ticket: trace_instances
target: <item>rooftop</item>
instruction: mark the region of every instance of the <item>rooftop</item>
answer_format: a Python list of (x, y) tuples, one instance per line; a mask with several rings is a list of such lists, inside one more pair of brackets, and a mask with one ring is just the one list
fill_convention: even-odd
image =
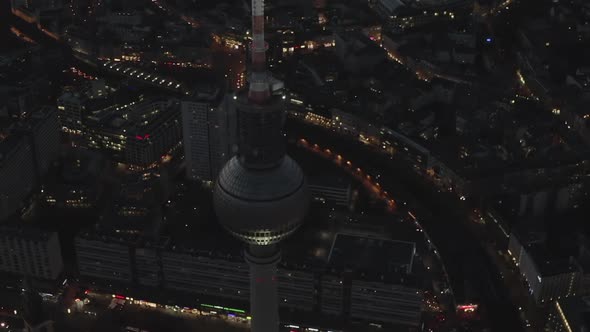
[(6, 156), (14, 150), (22, 141), (23, 143), (22, 136), (18, 135), (10, 134), (3, 136), (1, 136), (5, 134), (0, 133), (0, 162), (2, 162)]
[(323, 186), (339, 188), (347, 188), (351, 186), (351, 181), (346, 179), (341, 176), (338, 176), (334, 174), (324, 174), (326, 175), (308, 177), (308, 182), (310, 186)]
[(98, 241), (108, 243), (115, 243), (120, 244), (124, 246), (130, 245), (134, 245), (138, 243), (139, 237), (134, 234), (125, 233), (119, 234), (115, 233), (99, 232), (91, 230), (88, 230), (79, 232), (76, 237), (81, 240)]
[(24, 238), (29, 240), (42, 241), (46, 241), (52, 236), (57, 234), (53, 232), (47, 232), (40, 229), (39, 228), (22, 226), (12, 225), (4, 225), (0, 227), (0, 236), (2, 237), (11, 238), (15, 237), (20, 238)]
[(549, 251), (547, 247), (543, 244), (537, 243), (526, 245), (526, 249), (538, 270), (539, 274), (543, 277), (548, 277), (561, 274), (574, 272), (578, 270), (574, 262), (567, 258), (559, 257)]
[(415, 243), (402, 241), (398, 241), (370, 236), (354, 235), (350, 234), (338, 233), (335, 237), (329, 257), (329, 262), (330, 266), (342, 270), (353, 270), (358, 273), (365, 274), (371, 274), (381, 279), (389, 278), (397, 274), (406, 274), (412, 271), (414, 257), (416, 249)]

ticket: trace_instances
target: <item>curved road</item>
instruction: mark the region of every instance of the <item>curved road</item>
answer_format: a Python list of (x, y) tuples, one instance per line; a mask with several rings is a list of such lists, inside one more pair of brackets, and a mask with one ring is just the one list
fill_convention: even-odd
[[(439, 192), (408, 169), (405, 163), (399, 159), (377, 153), (356, 140), (339, 136), (335, 133), (294, 121), (288, 121), (285, 129), (292, 139), (304, 138), (325, 148), (333, 148), (340, 151), (346, 151), (347, 156), (359, 167), (371, 174), (377, 174), (374, 179), (398, 200), (397, 204), (403, 204), (416, 214), (438, 248), (445, 264), (456, 295), (479, 302), (486, 308), (494, 331), (521, 331), (522, 327), (516, 309), (508, 302), (507, 292), (501, 285), (499, 274), (480, 244), (466, 226), (469, 222), (466, 209), (458, 204), (453, 194)], [(59, 44), (54, 40), (13, 16), (9, 21), (41, 44)], [(467, 289), (465, 294), (461, 295), (461, 288)]]
[(401, 158), (387, 156), (349, 137), (344, 137), (334, 132), (295, 120), (288, 120), (285, 128), (288, 136), (292, 140), (304, 139), (312, 144), (318, 144), (324, 149), (330, 149), (336, 151), (345, 151), (347, 158), (358, 167), (376, 176), (382, 189), (390, 193), (392, 197), (396, 197), (398, 205), (402, 204), (420, 219), (421, 224), (429, 235), (439, 251), (459, 302), (473, 302), (480, 303), (489, 319), (489, 324), (494, 331), (522, 331), (522, 326), (517, 309), (509, 302), (507, 290), (503, 286), (499, 272), (484, 250), (483, 246), (471, 232), (467, 226), (469, 222), (468, 209), (460, 205), (452, 193), (440, 192), (412, 171)]

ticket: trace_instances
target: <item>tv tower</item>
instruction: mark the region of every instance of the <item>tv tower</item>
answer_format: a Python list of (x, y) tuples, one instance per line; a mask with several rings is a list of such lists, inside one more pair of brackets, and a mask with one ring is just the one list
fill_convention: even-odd
[(249, 90), (234, 97), (237, 114), (238, 148), (237, 155), (227, 162), (218, 177), (214, 190), (214, 207), (220, 223), (232, 234), (246, 243), (245, 259), (250, 269), (250, 296), (251, 332), (279, 332), (277, 269), (277, 265), (281, 258), (278, 242), (290, 235), (300, 226), (307, 212), (309, 201), (309, 195), (305, 179), (301, 169), (294, 160), (285, 154), (284, 137), (282, 127), (285, 118), (284, 109), (284, 97), (271, 95), (268, 73), (266, 67), (266, 45), (264, 39), (264, 0), (252, 0), (252, 27), (251, 66), (249, 74)]

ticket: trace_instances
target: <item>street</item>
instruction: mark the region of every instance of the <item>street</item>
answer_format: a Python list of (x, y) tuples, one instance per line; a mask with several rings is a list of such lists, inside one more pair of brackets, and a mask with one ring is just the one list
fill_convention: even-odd
[(518, 331), (523, 328), (517, 309), (510, 304), (499, 274), (481, 245), (481, 241), (466, 226), (470, 222), (467, 206), (462, 206), (453, 193), (441, 192), (432, 184), (409, 169), (401, 158), (377, 153), (375, 149), (348, 137), (343, 137), (325, 129), (309, 125), (297, 120), (287, 121), (286, 129), (288, 137), (297, 140), (303, 138), (309, 142), (334, 151), (346, 151), (346, 157), (363, 170), (371, 170), (371, 174), (376, 173), (381, 187), (397, 199), (398, 206), (403, 204), (420, 222), (436, 247), (448, 274), (457, 303), (479, 302), (488, 317), (487, 321), (494, 331)]

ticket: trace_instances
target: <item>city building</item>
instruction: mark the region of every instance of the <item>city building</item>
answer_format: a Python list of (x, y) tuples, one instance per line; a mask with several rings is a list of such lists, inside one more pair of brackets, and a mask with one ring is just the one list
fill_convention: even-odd
[[(179, 145), (181, 137), (180, 113), (178, 109), (179, 105), (175, 99), (149, 98), (144, 99), (140, 95), (138, 99), (130, 100), (128, 104), (118, 103), (108, 103), (86, 119), (85, 126), (87, 135), (86, 144), (91, 148), (97, 149), (111, 156), (115, 160), (134, 167), (143, 168), (148, 168), (160, 163), (172, 149)], [(112, 113), (118, 109), (120, 113)]]
[(0, 104), (6, 107), (8, 116), (15, 117), (28, 117), (30, 114), (43, 106), (43, 102), (47, 97), (50, 92), (50, 75), (54, 74), (53, 70), (62, 64), (63, 54), (58, 48), (46, 47), (47, 48), (35, 47), (21, 47), (11, 48), (8, 42), (8, 47), (0, 58), (0, 71), (4, 74), (0, 78)]
[(60, 165), (51, 176), (47, 176), (42, 184), (41, 193), (46, 206), (51, 207), (70, 209), (89, 209), (97, 207), (98, 202), (103, 192), (104, 184), (103, 180), (105, 174), (109, 172), (109, 168), (105, 159), (99, 153), (80, 148), (69, 150), (60, 160)]
[(336, 276), (330, 275), (326, 275), (321, 277), (320, 283), (321, 287), (321, 300), (320, 308), (321, 312), (327, 315), (341, 316), (343, 311), (345, 298), (345, 290), (343, 286), (343, 278)]
[(139, 285), (154, 287), (159, 287), (163, 285), (164, 278), (163, 259), (164, 250), (169, 247), (170, 239), (166, 237), (162, 237), (157, 240), (145, 239), (135, 248), (135, 259), (137, 278), (136, 278)]
[[(590, 0), (384, 0), (350, 1), (306, 0), (245, 1), (145, 0), (5, 0), (0, 7), (0, 33), (9, 38), (0, 55), (0, 224), (11, 224), (13, 219), (64, 228), (67, 233), (96, 220), (98, 226), (74, 238), (80, 286), (127, 302), (198, 316), (208, 315), (252, 327), (253, 332), (341, 330), (512, 330), (589, 331), (589, 301), (581, 296), (590, 294), (590, 244), (576, 249), (575, 237), (590, 230), (586, 221), (590, 191), (590, 47)], [(43, 256), (46, 241), (0, 229), (0, 265), (7, 275), (23, 273), (46, 280), (59, 272), (45, 271)], [(25, 286), (28, 303), (24, 305), (26, 331), (44, 330), (37, 295)], [(448, 234), (461, 235), (467, 227), (484, 229), (454, 242)], [(513, 264), (507, 271), (501, 263), (507, 245)], [(304, 169), (286, 154), (285, 137)], [(57, 112), (39, 106), (55, 99), (58, 91)], [(420, 203), (394, 186), (405, 183)], [(267, 44), (264, 38), (265, 22), (272, 32)], [(526, 234), (513, 230), (526, 222)], [(438, 220), (469, 221), (443, 225)], [(530, 233), (543, 224), (543, 233)]]
[[(306, 313), (317, 312), (329, 321), (336, 317), (349, 319), (360, 324), (374, 323), (414, 329), (421, 321), (423, 296), (420, 278), (414, 267), (416, 256), (414, 243), (382, 238), (349, 229), (347, 233), (338, 233), (333, 241), (327, 244), (326, 250), (330, 250), (328, 260), (322, 263), (309, 263), (311, 257), (301, 257), (301, 247), (293, 244), (301, 239), (295, 239), (286, 246), (285, 260), (278, 264), (276, 277), (279, 282), (277, 293), (279, 309), (295, 314), (290, 319), (302, 324), (307, 322), (304, 318)], [(145, 301), (159, 301), (165, 298), (175, 299), (177, 294), (184, 294), (191, 299), (191, 307), (200, 303), (220, 303), (246, 308), (251, 294), (250, 286), (249, 267), (239, 252), (239, 245), (231, 239), (225, 239), (224, 245), (211, 246), (211, 236), (218, 240), (225, 236), (217, 232), (197, 236), (198, 243), (185, 243), (176, 235), (163, 237), (153, 240), (147, 237), (99, 235), (82, 235), (77, 238), (76, 245), (79, 268), (83, 282), (97, 282), (101, 284), (121, 281), (125, 285), (138, 285), (165, 291), (153, 296), (142, 295)], [(318, 232), (313, 228), (309, 233)]]
[(40, 183), (58, 157), (59, 147), (59, 134), (56, 116), (54, 110), (49, 108), (43, 108), (22, 119), (7, 117), (0, 117), (0, 220), (15, 214), (26, 205), (28, 199), (34, 190)]
[(85, 111), (85, 107), (84, 104), (87, 98), (79, 93), (68, 91), (58, 98), (57, 103), (59, 123), (63, 132), (77, 135), (81, 135), (84, 128), (83, 123), (83, 119)]
[(355, 73), (360, 73), (364, 71), (369, 71), (375, 68), (376, 65), (386, 60), (386, 52), (377, 44), (370, 39), (360, 31), (350, 31), (340, 31), (335, 33), (335, 53), (348, 71)]
[[(216, 302), (237, 303), (245, 307), (250, 295), (248, 266), (238, 252), (220, 251), (213, 248), (205, 249), (205, 245), (196, 245), (184, 246), (172, 241), (167, 237), (160, 237), (155, 240), (144, 237), (83, 234), (76, 239), (76, 246), (79, 270), (84, 281), (112, 282), (117, 281), (132, 285), (132, 281), (142, 286), (153, 287), (161, 287), (169, 293), (176, 292), (196, 295), (199, 299)], [(317, 304), (316, 291), (317, 278), (316, 274), (296, 267), (289, 263), (280, 265), (276, 276), (282, 281), (278, 291), (280, 307), (310, 312)], [(98, 246), (108, 248), (98, 253)], [(108, 232), (114, 235), (118, 233)]]
[[(412, 328), (420, 321), (423, 281), (414, 243), (390, 240), (389, 231), (364, 230), (387, 223), (393, 226), (390, 234), (416, 233), (413, 223), (391, 222), (391, 217), (362, 216), (339, 209), (336, 218), (328, 218), (328, 214), (333, 214), (333, 208), (314, 203), (309, 216), (311, 220), (282, 245), (282, 258), (276, 269), (278, 307), (282, 316), (281, 324), (288, 324), (317, 326), (314, 317), (321, 318), (325, 323), (324, 327), (338, 330), (352, 322), (366, 327), (370, 323), (407, 328)], [(159, 232), (152, 232), (152, 224), (148, 216), (118, 218), (104, 217), (99, 227), (91, 232), (90, 238), (83, 234), (75, 241), (82, 284), (150, 302), (175, 304), (181, 307), (199, 308), (204, 304), (216, 304), (222, 307), (209, 309), (221, 315), (235, 315), (244, 319), (253, 313), (247, 308), (251, 293), (249, 267), (241, 250), (243, 246), (219, 225), (214, 215), (197, 200), (198, 205), (193, 204), (194, 198), (186, 198), (191, 207), (184, 213), (165, 213), (167, 218)], [(178, 200), (169, 206), (170, 210), (182, 210), (183, 202)], [(241, 315), (224, 308), (243, 308)], [(187, 217), (196, 218), (188, 223)], [(374, 298), (370, 294), (382, 294)], [(120, 273), (128, 274), (122, 279)], [(206, 189), (196, 186), (205, 193)], [(97, 243), (90, 244), (89, 239)]]
[(186, 167), (186, 175), (188, 179), (211, 183), (217, 176), (223, 166), (234, 154), (235, 136), (235, 117), (229, 95), (224, 95), (223, 91), (215, 87), (210, 92), (196, 92), (189, 98), (185, 99), (181, 103), (183, 130), (183, 139)]
[(238, 299), (247, 302), (250, 293), (249, 288), (248, 266), (241, 257), (225, 258), (212, 256), (208, 253), (203, 251), (199, 253), (191, 250), (175, 250), (162, 253), (162, 268), (165, 281), (164, 282), (165, 288), (206, 295), (218, 298), (233, 299)]
[(527, 241), (527, 239), (513, 232), (510, 236), (509, 245), (509, 253), (512, 257), (515, 264), (526, 281), (528, 285), (529, 292), (538, 304), (542, 304), (579, 295), (581, 290), (582, 276), (582, 270), (573, 257), (565, 258), (558, 257), (550, 252), (542, 242), (538, 240)]
[(588, 331), (590, 328), (590, 298), (586, 297), (574, 297), (555, 301), (551, 306), (545, 326), (545, 331), (550, 332), (577, 332)]
[(379, 134), (379, 127), (362, 118), (360, 115), (353, 112), (340, 110), (341, 109), (330, 109), (331, 115), (332, 127), (345, 134), (357, 137), (362, 141), (369, 143), (374, 143), (378, 140)]
[(20, 137), (15, 135), (11, 135), (7, 137), (0, 136), (0, 220), (4, 219), (17, 213), (24, 207), (25, 201), (33, 190), (36, 180), (32, 148), (28, 142)]
[(57, 114), (54, 108), (44, 107), (30, 114), (32, 115), (24, 121), (19, 122), (19, 126), (15, 130), (21, 133), (28, 138), (33, 152), (34, 165), (37, 175), (37, 180), (40, 181), (45, 176), (56, 161), (59, 155), (60, 145), (59, 128)]
[(518, 209), (518, 215), (522, 217), (530, 216), (539, 217), (549, 214), (562, 212), (570, 209), (577, 204), (578, 200), (576, 199), (580, 190), (579, 184), (572, 183), (568, 183), (563, 179), (560, 181), (544, 181), (541, 185), (533, 183), (527, 183), (520, 187), (520, 197)]
[(351, 204), (353, 190), (350, 182), (340, 177), (324, 175), (324, 176), (309, 177), (309, 188), (311, 195), (313, 201), (347, 207)]
[[(157, 213), (164, 198), (163, 191), (166, 178), (159, 175), (156, 176), (152, 171), (147, 173), (131, 173), (126, 175), (122, 178), (119, 192), (114, 197), (113, 205), (114, 209), (114, 214), (121, 217), (137, 218), (140, 225), (142, 225), (146, 222), (141, 222), (143, 217), (150, 217)], [(143, 227), (131, 227), (139, 231)]]
[(374, 282), (358, 280), (353, 280), (351, 283), (350, 314), (351, 318), (360, 322), (373, 321), (401, 326), (407, 326), (418, 327), (421, 323), (422, 307), (424, 298), (421, 290), (417, 287), (409, 287), (405, 285), (387, 284), (379, 282)]
[(114, 235), (97, 234), (89, 232), (84, 232), (77, 235), (74, 242), (76, 251), (78, 270), (81, 276), (85, 277), (124, 282), (133, 282), (132, 268), (133, 269), (130, 253), (136, 242), (136, 236), (128, 235), (112, 236)]
[(85, 95), (78, 92), (66, 92), (58, 100), (59, 119), (62, 131), (80, 136), (78, 142), (82, 145), (102, 152), (115, 160), (133, 168), (144, 169), (156, 166), (167, 158), (180, 144), (182, 133), (179, 101), (175, 98), (157, 97), (145, 97), (140, 93), (123, 88), (114, 93), (98, 98), (89, 98)]
[(179, 146), (182, 136), (181, 119), (177, 100), (156, 100), (145, 100), (135, 105), (130, 116), (130, 120), (123, 132), (127, 134), (127, 143), (124, 157), (124, 161), (129, 164), (145, 167), (159, 163), (163, 159), (172, 152), (173, 149)]
[(279, 280), (278, 295), (280, 308), (287, 308), (290, 310), (296, 310), (300, 312), (312, 312), (317, 306), (317, 284), (318, 280), (317, 275), (314, 271), (309, 271), (302, 268), (296, 269), (296, 266), (290, 266), (286, 264), (278, 267), (277, 280)]
[(396, 131), (386, 127), (381, 129), (382, 148), (387, 149), (391, 149), (399, 151), (402, 151), (401, 156), (408, 161), (416, 172), (423, 174), (432, 167), (433, 160), (430, 151), (425, 147), (406, 136)]
[[(338, 233), (335, 237), (329, 256), (329, 266), (340, 273), (342, 291), (335, 292), (342, 295), (342, 299), (334, 302), (344, 304), (338, 314), (348, 313), (353, 320), (376, 322), (401, 326), (419, 327), (421, 322), (423, 295), (421, 287), (417, 282), (413, 273), (416, 250), (415, 243), (398, 241), (357, 234)], [(329, 296), (333, 299), (334, 287), (329, 287), (327, 291)]]
[(53, 232), (46, 232), (32, 228), (22, 228), (10, 226), (4, 226), (0, 228), (0, 270), (15, 274), (23, 275), (41, 279), (52, 280), (56, 280), (60, 275), (63, 269), (63, 264), (60, 244), (57, 233)]

